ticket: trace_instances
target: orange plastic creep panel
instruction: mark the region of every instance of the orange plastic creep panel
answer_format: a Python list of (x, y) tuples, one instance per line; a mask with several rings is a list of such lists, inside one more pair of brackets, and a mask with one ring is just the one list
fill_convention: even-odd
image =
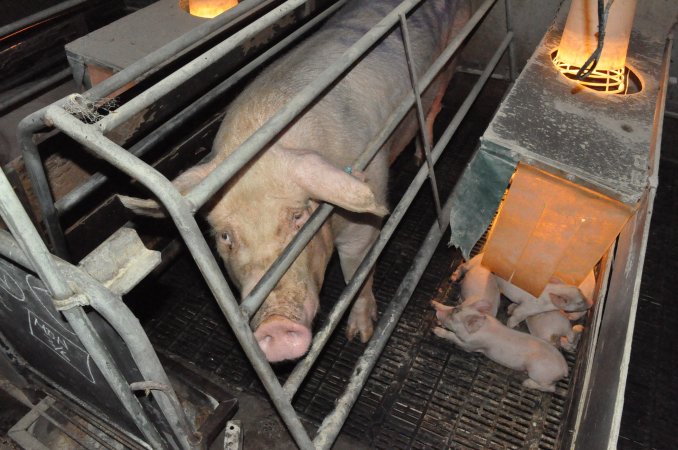
[(508, 192), (493, 226), (484, 250), (483, 264), (496, 274), (536, 296), (540, 294), (553, 275), (568, 284), (579, 285), (612, 243), (632, 214), (635, 208), (548, 173), (524, 164), (519, 164)]

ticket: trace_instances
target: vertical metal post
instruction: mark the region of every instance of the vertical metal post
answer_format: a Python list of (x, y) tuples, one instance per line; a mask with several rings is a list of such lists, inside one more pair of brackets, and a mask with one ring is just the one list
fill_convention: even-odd
[(399, 16), (407, 65), (416, 102), (417, 116), (419, 124), (420, 137), (429, 171), (429, 177), (433, 193), (435, 207), (441, 229), (443, 228), (443, 221), (439, 193), (435, 176), (434, 164), (431, 158), (431, 144), (430, 140), (431, 136), (428, 135), (425, 116), (421, 98), (415, 64), (413, 58), (410, 37), (405, 13), (401, 12)]
[[(509, 43), (508, 52), (508, 59), (509, 79), (514, 82), (517, 76), (516, 69), (516, 62), (515, 57), (514, 44), (513, 40)], [(505, 0), (505, 6), (506, 26), (507, 34), (513, 32), (512, 5), (511, 0)]]
[(59, 221), (58, 213), (54, 205), (54, 201), (41, 160), (35, 140), (35, 129), (30, 129), (34, 127), (23, 128), (21, 123), (18, 130), (18, 138), (24, 161), (34, 192), (38, 199), (43, 221), (47, 235), (52, 245), (55, 254), (67, 260), (69, 255), (64, 234)]

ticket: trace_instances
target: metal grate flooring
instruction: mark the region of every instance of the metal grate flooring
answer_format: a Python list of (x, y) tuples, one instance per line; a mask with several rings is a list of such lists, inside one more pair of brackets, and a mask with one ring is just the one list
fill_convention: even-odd
[[(461, 259), (447, 245), (445, 236), (343, 428), (343, 432), (374, 448), (392, 449), (445, 448), (489, 449), (522, 448), (555, 449), (568, 390), (569, 378), (560, 382), (554, 395), (523, 389), (521, 384), (523, 376), (489, 361), (481, 355), (465, 353), (430, 333), (435, 317), (429, 301), (433, 298), (450, 303), (456, 301), (455, 287), (448, 280), (451, 270)], [(165, 272), (155, 285), (135, 296), (156, 312), (144, 324), (151, 339), (159, 350), (182, 358), (240, 388), (266, 395), (191, 260), (184, 256)], [(347, 341), (343, 333), (345, 325), (341, 324), (298, 393), (294, 405), (301, 416), (317, 425), (333, 407), (334, 401), (343, 391), (355, 363), (364, 347), (361, 343)], [(375, 293), (381, 312), (395, 292), (435, 217), (431, 207), (429, 188), (425, 186), (382, 255), (375, 274)], [(438, 180), (443, 183), (440, 198), (445, 198), (460, 174), (503, 95), (506, 85), (492, 80), (453, 140), (452, 147), (437, 165)], [(336, 260), (329, 266), (321, 297), (321, 311), (327, 311), (345, 286)], [(416, 170), (410, 158), (401, 158), (396, 164), (391, 189), (393, 199), (405, 190)], [(457, 89), (470, 89), (469, 76), (461, 76), (446, 99), (442, 114), (448, 119), (460, 101)], [(276, 369), (283, 380), (291, 368), (284, 365)], [(325, 319), (321, 312), (317, 324)], [(568, 355), (571, 367), (575, 358)]]

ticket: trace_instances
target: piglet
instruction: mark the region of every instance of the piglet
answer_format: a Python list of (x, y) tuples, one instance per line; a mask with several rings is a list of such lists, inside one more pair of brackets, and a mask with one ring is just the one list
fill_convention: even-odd
[(500, 293), (495, 276), (486, 268), (481, 265), (482, 257), (481, 253), (468, 261), (460, 265), (450, 279), (455, 282), (461, 280), (461, 296), (462, 302), (460, 306), (470, 307), (479, 312), (496, 317), (500, 302)]
[(449, 340), (464, 350), (483, 353), (490, 359), (506, 367), (527, 372), (528, 378), (523, 382), (523, 386), (548, 392), (554, 392), (556, 382), (568, 375), (568, 367), (564, 358), (558, 350), (543, 340), (525, 333), (510, 329), (502, 324), (495, 318), (489, 315), (480, 313), (473, 308), (459, 307), (442, 316), (441, 324), (445, 327), (437, 327), (432, 331), (438, 336)]
[(526, 318), (526, 323), (530, 333), (534, 336), (538, 337), (548, 342), (557, 347), (561, 347), (566, 351), (570, 352), (574, 351), (579, 340), (580, 334), (584, 328), (580, 325), (572, 326), (566, 315), (561, 311), (550, 311), (538, 314)]
[(497, 283), (501, 292), (515, 304), (509, 306), (508, 311), (511, 316), (507, 321), (507, 325), (512, 329), (528, 317), (545, 312), (561, 310), (568, 312), (576, 312), (588, 310), (591, 306), (592, 302), (584, 296), (579, 288), (575, 286), (565, 284), (560, 280), (556, 278), (552, 278), (549, 283), (544, 289), (541, 295), (537, 298), (500, 277), (496, 277)]

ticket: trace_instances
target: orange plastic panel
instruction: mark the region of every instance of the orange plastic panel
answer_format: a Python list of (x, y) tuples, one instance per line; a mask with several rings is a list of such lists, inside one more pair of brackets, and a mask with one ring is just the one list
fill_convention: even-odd
[(519, 164), (506, 197), (502, 204), (484, 249), (483, 264), (496, 274), (535, 296), (539, 295), (553, 275), (569, 284), (579, 285), (616, 238), (623, 226), (633, 213), (635, 208), (543, 171), (524, 164)]

